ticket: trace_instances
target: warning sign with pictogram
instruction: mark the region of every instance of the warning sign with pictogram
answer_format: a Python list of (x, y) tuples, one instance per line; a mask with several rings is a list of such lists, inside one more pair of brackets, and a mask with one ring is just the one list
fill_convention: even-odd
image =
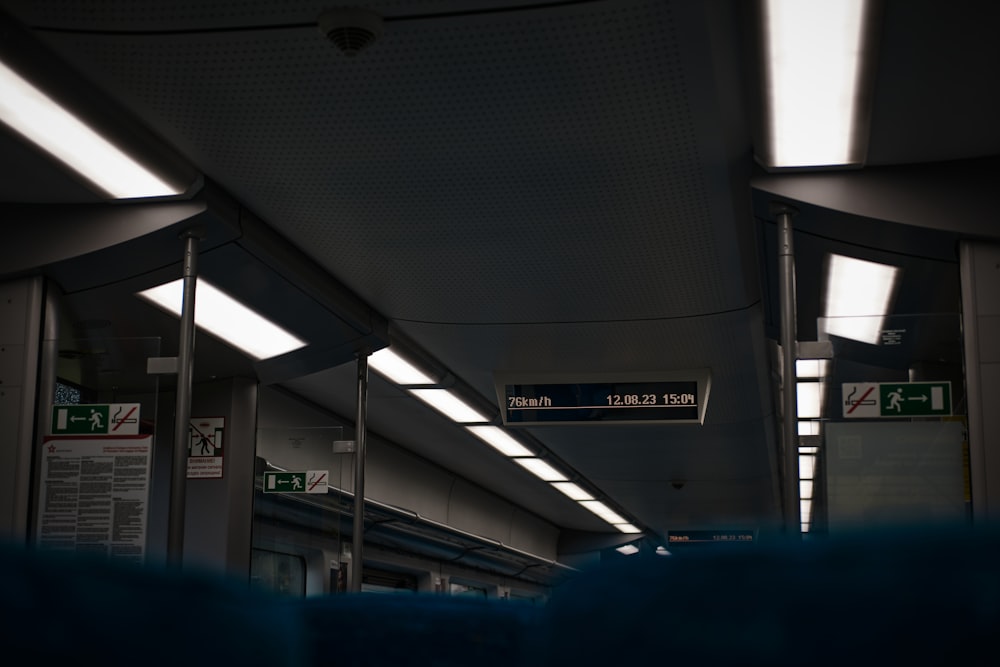
[(138, 435), (140, 403), (117, 403), (115, 404), (91, 404), (59, 405), (53, 406), (50, 435), (86, 435), (90, 436), (107, 435)]
[(193, 479), (223, 478), (224, 417), (203, 417), (190, 419), (189, 433), (187, 478)]
[(328, 489), (328, 470), (310, 470), (302, 472), (264, 472), (263, 491), (267, 493), (326, 493)]
[(947, 381), (933, 382), (844, 383), (842, 387), (843, 397), (843, 418), (868, 418), (946, 416), (951, 415), (951, 383)]

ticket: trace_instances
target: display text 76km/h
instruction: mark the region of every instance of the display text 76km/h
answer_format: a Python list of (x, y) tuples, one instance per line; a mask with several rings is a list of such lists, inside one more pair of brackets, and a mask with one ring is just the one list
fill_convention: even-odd
[(697, 381), (646, 381), (516, 384), (506, 384), (503, 397), (504, 419), (506, 423), (518, 424), (626, 422), (698, 422), (704, 410), (699, 397), (704, 391)]

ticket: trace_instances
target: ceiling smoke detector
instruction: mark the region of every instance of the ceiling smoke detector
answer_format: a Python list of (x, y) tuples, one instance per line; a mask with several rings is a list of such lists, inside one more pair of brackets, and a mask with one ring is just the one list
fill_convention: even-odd
[(339, 8), (326, 11), (318, 19), (318, 25), (321, 33), (335, 45), (345, 55), (353, 57), (381, 36), (383, 31), (383, 17), (373, 12), (359, 8)]

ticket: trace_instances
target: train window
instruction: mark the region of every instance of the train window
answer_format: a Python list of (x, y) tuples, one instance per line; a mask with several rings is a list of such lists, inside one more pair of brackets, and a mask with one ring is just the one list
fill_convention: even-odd
[(449, 587), (450, 594), (455, 596), (476, 597), (486, 598), (487, 596), (486, 588), (454, 582), (450, 582)]
[(251, 587), (287, 595), (300, 596), (305, 596), (305, 561), (301, 556), (255, 548), (252, 550), (251, 565)]
[(372, 569), (366, 566), (362, 575), (362, 592), (389, 593), (416, 593), (418, 589), (416, 575), (400, 572)]
[(534, 593), (523, 591), (512, 590), (510, 592), (508, 599), (510, 600), (533, 605), (542, 605), (545, 601), (545, 595), (538, 593)]
[(58, 378), (55, 385), (54, 402), (55, 405), (76, 405), (82, 403), (82, 388), (74, 383), (68, 382)]

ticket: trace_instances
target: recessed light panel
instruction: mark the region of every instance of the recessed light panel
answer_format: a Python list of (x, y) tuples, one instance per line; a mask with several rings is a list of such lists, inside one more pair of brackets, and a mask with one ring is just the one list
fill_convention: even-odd
[(454, 421), (460, 423), (467, 423), (488, 422), (489, 418), (483, 413), (467, 404), (447, 389), (409, 389), (412, 394)]
[(839, 166), (863, 163), (866, 151), (869, 110), (868, 100), (873, 56), (871, 29), (873, 14), (865, 0), (762, 0), (762, 47), (765, 115), (767, 119), (766, 145), (761, 147), (766, 166), (777, 168)]
[(609, 508), (608, 506), (601, 502), (596, 500), (580, 501), (580, 504), (609, 523), (614, 525), (621, 524), (628, 524), (627, 520), (623, 517)]
[(637, 534), (642, 532), (641, 529), (630, 523), (622, 523), (618, 524), (614, 524), (615, 528), (616, 528), (623, 533), (630, 534)]
[(183, 191), (169, 184), (113, 144), (0, 61), (0, 120), (28, 140), (63, 163), (105, 193), (118, 199), (177, 195)]
[(370, 367), (393, 382), (400, 385), (422, 385), (435, 384), (435, 380), (403, 358), (390, 348), (383, 348), (370, 355), (368, 361)]
[(507, 433), (498, 427), (490, 425), (473, 425), (466, 428), (479, 438), (496, 449), (501, 453), (509, 457), (529, 457), (533, 456), (533, 452), (529, 450)]
[[(306, 343), (214, 286), (204, 279), (197, 279), (195, 294), (195, 322), (197, 326), (240, 349), (257, 360), (273, 357), (304, 347)], [(179, 317), (182, 311), (183, 289), (183, 280), (179, 279), (138, 293), (143, 298)]]
[(593, 496), (578, 485), (571, 482), (553, 482), (552, 486), (573, 500), (594, 500)]
[(546, 462), (537, 458), (515, 458), (514, 461), (526, 469), (540, 479), (550, 482), (561, 481), (568, 481), (565, 476)]
[(889, 311), (900, 275), (898, 267), (835, 254), (831, 254), (828, 259), (825, 283), (824, 319), (820, 322), (823, 332), (871, 344), (877, 344), (885, 316)]

